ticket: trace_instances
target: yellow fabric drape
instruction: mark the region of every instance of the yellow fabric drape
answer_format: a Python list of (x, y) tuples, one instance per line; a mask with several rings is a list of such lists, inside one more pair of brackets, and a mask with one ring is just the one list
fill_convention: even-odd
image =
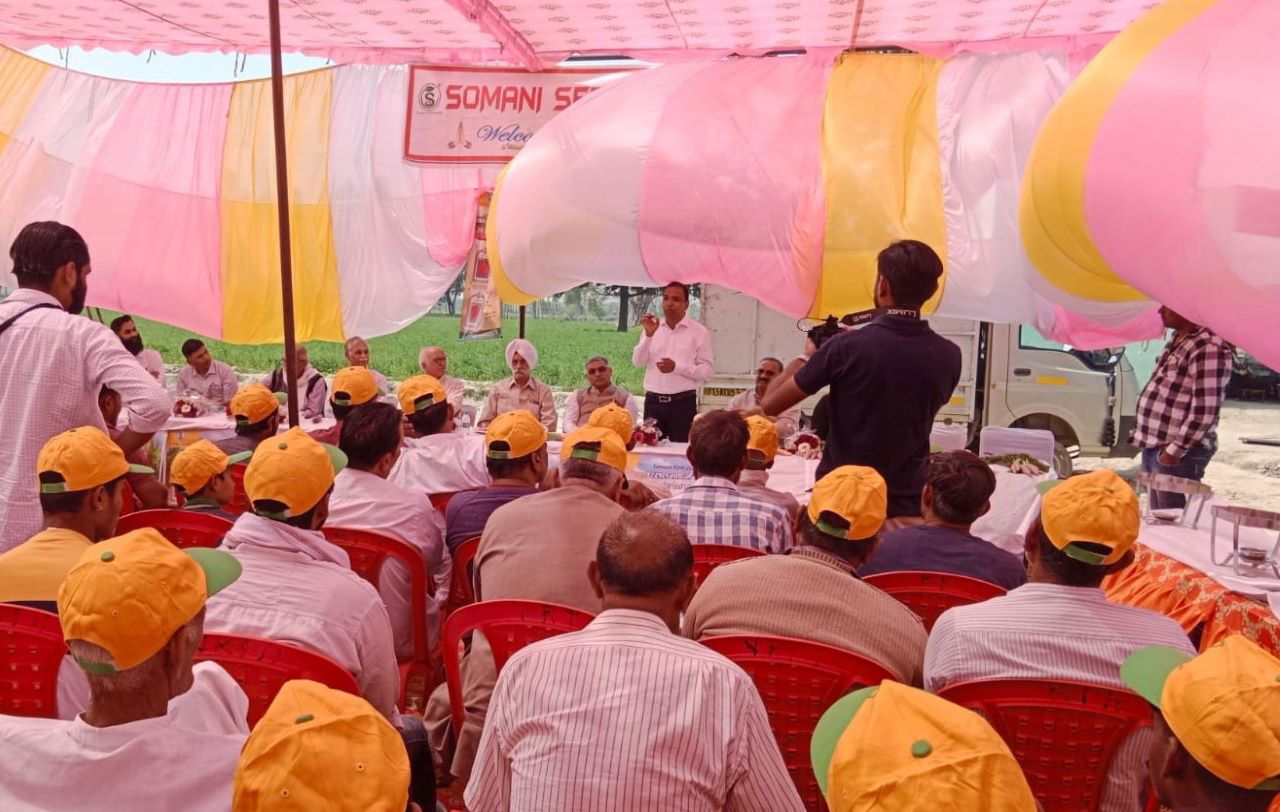
[(1091, 301), (1112, 302), (1142, 301), (1148, 297), (1118, 277), (1092, 241), (1085, 218), (1085, 181), (1092, 144), (1115, 98), (1148, 56), (1173, 34), (1220, 0), (1170, 0), (1142, 16), (1116, 37), (1087, 66), (1050, 113), (1039, 132), (1023, 175), (1020, 212), (1020, 226), (1024, 247), (1034, 266), (1047, 281), (1066, 293)]
[[(231, 97), (224, 151), (221, 198), (222, 236), (223, 340), (234, 343), (283, 342), (273, 130), (269, 81), (238, 83)], [(298, 340), (343, 340), (337, 265), (328, 196), (328, 156), (332, 82), (332, 71), (315, 71), (284, 79), (284, 89), (296, 335)]]
[(498, 218), (499, 203), (502, 187), (510, 165), (509, 163), (498, 176), (491, 199), (486, 222), (486, 245), (491, 274), (501, 301), (505, 303), (520, 306), (528, 305), (538, 298), (521, 290), (513, 283), (503, 268), (499, 247)]
[(0, 48), (0, 154), (4, 150), (26, 115), (44, 83), (50, 69), (48, 64), (7, 48)]
[[(944, 62), (922, 55), (846, 54), (833, 69), (827, 88), (822, 133), (823, 169), (826, 198), (826, 223), (822, 279), (811, 313), (815, 317), (860, 311), (873, 307), (877, 254), (893, 240), (908, 238), (928, 243), (946, 261), (946, 238), (936, 112), (936, 88)], [(924, 310), (932, 313), (941, 297), (942, 285)]]

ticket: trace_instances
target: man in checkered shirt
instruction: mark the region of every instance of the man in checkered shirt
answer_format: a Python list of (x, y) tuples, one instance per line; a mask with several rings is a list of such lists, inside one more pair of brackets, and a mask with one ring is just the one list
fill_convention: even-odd
[[(1175, 331), (1160, 358), (1153, 376), (1139, 398), (1136, 429), (1131, 442), (1142, 450), (1142, 471), (1168, 474), (1198, 481), (1203, 478), (1207, 465), (1217, 448), (1216, 428), (1222, 399), (1232, 373), (1234, 354), (1232, 346), (1207, 328), (1193, 323), (1165, 306), (1160, 311), (1164, 325)], [(1185, 506), (1185, 496), (1175, 493), (1151, 492), (1152, 509), (1178, 509)]]
[(737, 545), (774, 553), (784, 552), (792, 543), (791, 523), (785, 509), (775, 504), (754, 499), (738, 489), (737, 482), (747, 462), (749, 432), (746, 420), (736, 413), (727, 411), (713, 411), (699, 417), (691, 428), (687, 455), (694, 471), (695, 483), (679, 495), (656, 502), (651, 509), (661, 512), (684, 528), (692, 543)]

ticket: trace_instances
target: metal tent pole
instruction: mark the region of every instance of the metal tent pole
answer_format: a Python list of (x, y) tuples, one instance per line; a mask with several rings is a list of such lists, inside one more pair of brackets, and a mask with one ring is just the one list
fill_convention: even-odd
[(288, 415), (290, 427), (299, 425), (299, 410), (295, 356), (295, 328), (288, 193), (288, 184), (283, 91), (279, 0), (268, 0), (270, 33), (271, 78), (279, 236), (280, 262), (286, 384), (288, 397)]
[(526, 320), (526, 306), (520, 305), (518, 310), (519, 320), (519, 333), (518, 337), (522, 339), (525, 338)]

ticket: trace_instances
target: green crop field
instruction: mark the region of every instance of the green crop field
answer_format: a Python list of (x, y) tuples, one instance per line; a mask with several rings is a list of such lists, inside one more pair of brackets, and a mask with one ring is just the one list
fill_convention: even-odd
[[(642, 391), (643, 370), (631, 366), (630, 357), (639, 335), (639, 327), (627, 333), (618, 333), (614, 324), (604, 322), (531, 319), (527, 320), (527, 337), (539, 350), (539, 364), (533, 374), (554, 388), (570, 388), (585, 385), (585, 359), (598, 354), (609, 358), (615, 370), (615, 381), (635, 394)], [(506, 321), (502, 340), (458, 341), (458, 316), (425, 316), (408, 327), (391, 335), (370, 339), (371, 366), (395, 381), (421, 371), (416, 362), (422, 346), (439, 345), (449, 354), (450, 375), (472, 381), (493, 381), (509, 375), (503, 355), (506, 344), (517, 332), (515, 321)], [(215, 358), (230, 364), (241, 372), (266, 372), (281, 362), (283, 345), (233, 345), (196, 335), (206, 342)], [(181, 343), (195, 335), (189, 331), (140, 318), (136, 322), (147, 346), (158, 350), (167, 364), (182, 364)], [(306, 342), (311, 364), (327, 375), (346, 365), (342, 344), (329, 342)], [(102, 310), (103, 318), (109, 322), (118, 313)]]

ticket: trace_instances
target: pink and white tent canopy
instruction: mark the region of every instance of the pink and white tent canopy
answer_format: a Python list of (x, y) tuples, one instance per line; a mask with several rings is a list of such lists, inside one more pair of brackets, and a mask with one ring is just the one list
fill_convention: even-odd
[[(939, 55), (980, 42), (995, 48), (1036, 49), (1062, 38), (1106, 38), (1123, 29), (1158, 0), (495, 0), (281, 0), (283, 48), (332, 58), (341, 62), (496, 62), (538, 69), (574, 53), (621, 54), (660, 60), (799, 48), (818, 49), (898, 45)], [(265, 0), (0, 0), (0, 41), (19, 48), (43, 44), (92, 46), (121, 50), (261, 52), (269, 49)]]

